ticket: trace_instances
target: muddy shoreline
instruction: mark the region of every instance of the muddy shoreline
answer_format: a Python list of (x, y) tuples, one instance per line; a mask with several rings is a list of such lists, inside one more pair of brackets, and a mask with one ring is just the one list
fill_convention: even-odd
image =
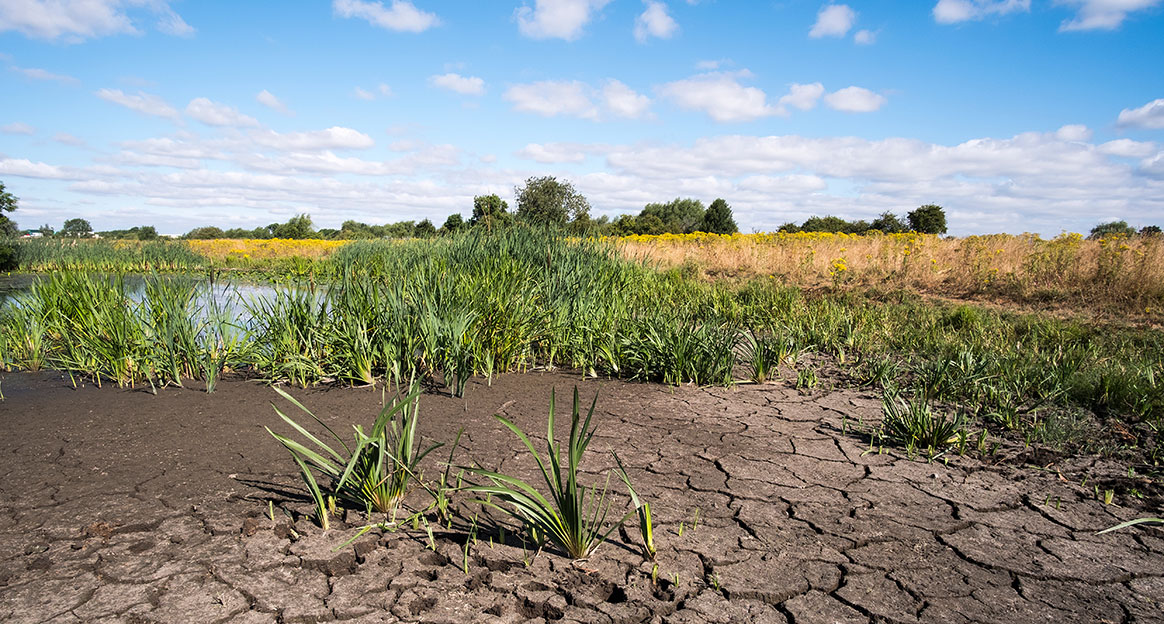
[[(1164, 611), (1164, 532), (1139, 528), (1098, 536), (1094, 532), (1144, 512), (1098, 502), (1091, 489), (1047, 471), (988, 465), (968, 457), (930, 463), (874, 451), (843, 432), (843, 422), (876, 421), (880, 403), (874, 396), (846, 389), (805, 395), (779, 383), (722, 388), (668, 387), (545, 373), (500, 376), (490, 385), (473, 379), (463, 400), (436, 393), (421, 397), (421, 433), (426, 439), (449, 442), (465, 426), (459, 458), (532, 478), (533, 464), (491, 416), (500, 411), (527, 431), (541, 436), (552, 388), (562, 404), (576, 383), (586, 403), (598, 392), (598, 431), (586, 469), (596, 475), (611, 466), (609, 451), (616, 449), (655, 511), (659, 552), (657, 575), (638, 553), (632, 525), (579, 566), (554, 552), (533, 553), (518, 542), (480, 533), (467, 547), (463, 526), (435, 531), (432, 544), (422, 532), (375, 530), (338, 551), (362, 520), (354, 514), (325, 534), (303, 516), (310, 508), (287, 453), (263, 428), (281, 426), (270, 404), (280, 400), (270, 388), (254, 382), (227, 380), (210, 396), (193, 388), (160, 390), (78, 387), (57, 373), (0, 373), (0, 620), (14, 622), (512, 622), (525, 621), (630, 622), (1160, 622)], [(339, 431), (370, 422), (382, 403), (381, 389), (320, 388), (290, 392)]]

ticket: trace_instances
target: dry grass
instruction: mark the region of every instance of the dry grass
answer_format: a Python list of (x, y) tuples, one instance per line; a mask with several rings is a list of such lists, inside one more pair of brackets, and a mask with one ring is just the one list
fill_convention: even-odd
[(1164, 237), (1122, 237), (1093, 241), (1076, 234), (1064, 234), (1049, 240), (1033, 235), (994, 235), (951, 238), (915, 234), (857, 235), (819, 233), (718, 235), (698, 233), (689, 235), (633, 236), (615, 239), (625, 257), (660, 263), (664, 267), (689, 265), (707, 277), (743, 278), (768, 275), (805, 288), (885, 287), (958, 298), (1001, 299), (1009, 302), (1157, 317), (1164, 306)]

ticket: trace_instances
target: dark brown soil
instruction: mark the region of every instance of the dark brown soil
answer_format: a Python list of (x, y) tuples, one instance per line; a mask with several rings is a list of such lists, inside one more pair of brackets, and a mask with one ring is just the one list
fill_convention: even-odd
[[(1096, 501), (1095, 491), (1048, 471), (992, 466), (965, 457), (929, 463), (877, 451), (842, 433), (842, 422), (876, 421), (880, 403), (853, 390), (802, 395), (778, 383), (729, 389), (675, 388), (533, 373), (471, 383), (465, 400), (430, 393), (420, 401), (425, 438), (451, 442), (459, 427), (467, 428), (457, 459), (532, 477), (532, 462), (491, 416), (500, 410), (529, 432), (542, 434), (551, 388), (557, 388), (561, 412), (577, 383), (587, 404), (598, 391), (598, 426), (586, 468), (596, 474), (613, 465), (608, 450), (619, 452), (642, 494), (653, 502), (659, 551), (657, 579), (637, 551), (633, 521), (586, 562), (574, 564), (555, 552), (524, 552), (519, 541), (502, 544), (483, 527), (466, 552), (463, 530), (438, 530), (433, 551), (423, 530), (373, 531), (344, 548), (361, 519), (337, 523), (325, 534), (302, 515), (311, 510), (288, 454), (263, 428), (287, 431), (269, 404), (280, 398), (263, 384), (225, 381), (214, 394), (171, 388), (158, 392), (73, 386), (57, 374), (12, 373), (0, 381), (0, 622), (503, 622), (552, 620), (586, 622), (1161, 622), (1164, 616), (1164, 533), (1144, 526), (1098, 536), (1096, 531), (1145, 512)], [(381, 405), (380, 389), (317, 389), (291, 392), (338, 430), (370, 421)], [(424, 495), (414, 492), (410, 504), (424, 505)]]

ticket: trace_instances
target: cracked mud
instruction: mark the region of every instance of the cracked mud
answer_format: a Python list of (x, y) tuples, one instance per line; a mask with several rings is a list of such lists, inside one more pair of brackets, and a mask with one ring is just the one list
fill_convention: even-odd
[[(262, 384), (224, 381), (214, 395), (174, 388), (158, 392), (73, 387), (55, 374), (5, 374), (0, 418), (0, 622), (515, 622), (519, 621), (632, 622), (1164, 622), (1164, 532), (1144, 527), (1097, 536), (1096, 531), (1143, 513), (1097, 502), (1094, 493), (1051, 472), (992, 466), (965, 457), (929, 463), (890, 452), (879, 454), (842, 432), (843, 422), (877, 421), (880, 403), (854, 390), (802, 395), (779, 384), (709, 389), (588, 380), (561, 374), (512, 375), (469, 386), (466, 400), (431, 394), (421, 397), (422, 432), (427, 439), (449, 441), (465, 426), (458, 462), (474, 461), (533, 479), (533, 464), (491, 415), (501, 411), (528, 432), (542, 433), (551, 389), (557, 387), (560, 408), (576, 383), (587, 402), (598, 391), (598, 432), (585, 468), (594, 480), (613, 464), (608, 451), (618, 451), (641, 493), (652, 501), (659, 552), (657, 576), (637, 552), (634, 522), (579, 566), (552, 552), (536, 554), (482, 533), (465, 549), (465, 531), (436, 530), (433, 547), (423, 531), (373, 531), (344, 547), (362, 520), (354, 515), (325, 534), (301, 515), (310, 511), (289, 456), (262, 428), (281, 425), (269, 404), (278, 397)], [(318, 389), (292, 392), (338, 431), (372, 420), (380, 405), (380, 389)]]

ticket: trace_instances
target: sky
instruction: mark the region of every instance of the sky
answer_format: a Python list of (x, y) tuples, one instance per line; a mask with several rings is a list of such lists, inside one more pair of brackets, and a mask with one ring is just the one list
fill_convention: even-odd
[(1086, 232), (1097, 223), (1122, 219), (1137, 227), (1164, 221), (1164, 0), (931, 0), (858, 2), (701, 0), (264, 0), (0, 0), (0, 180), (21, 202), (11, 217), (26, 229), (84, 217), (98, 230), (150, 225), (173, 235), (204, 225), (254, 228), (308, 212), (317, 227), (430, 219), (439, 226), (451, 212), (469, 216), (475, 195), (495, 193), (513, 204), (514, 188), (535, 175), (569, 181), (589, 199), (593, 216), (637, 213), (645, 204), (685, 197), (728, 200), (742, 231), (766, 231), (816, 215), (870, 220), (886, 210), (901, 215), (925, 203), (944, 206), (951, 234)]

